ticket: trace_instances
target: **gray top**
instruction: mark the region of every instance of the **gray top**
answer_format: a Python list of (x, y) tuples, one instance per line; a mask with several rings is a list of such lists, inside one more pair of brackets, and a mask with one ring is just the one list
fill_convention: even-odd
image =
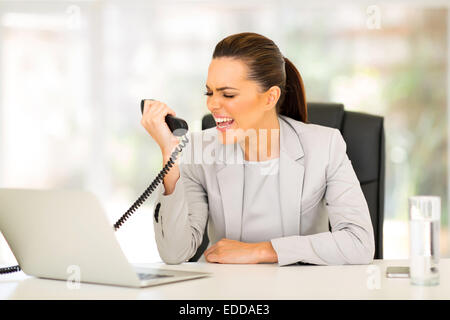
[(271, 239), (278, 238), (283, 236), (282, 224), (280, 212), (279, 181), (279, 157), (264, 161), (248, 161), (244, 159), (244, 186), (243, 201), (241, 242), (255, 242), (270, 241)]

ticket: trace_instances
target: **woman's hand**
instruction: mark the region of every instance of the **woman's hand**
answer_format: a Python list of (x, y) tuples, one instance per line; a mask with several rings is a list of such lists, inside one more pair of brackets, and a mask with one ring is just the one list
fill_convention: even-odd
[(270, 242), (248, 243), (227, 239), (222, 239), (209, 248), (204, 253), (206, 261), (211, 262), (235, 264), (252, 264), (268, 262), (269, 263), (274, 263), (278, 262), (278, 257)]
[(171, 115), (176, 116), (176, 113), (164, 103), (159, 101), (153, 100), (145, 100), (144, 105), (143, 116), (142, 114), (141, 124), (157, 143), (160, 147), (162, 151), (167, 153), (171, 153), (176, 146), (178, 145), (179, 141), (173, 134), (170, 130), (165, 120), (166, 115), (170, 114)]

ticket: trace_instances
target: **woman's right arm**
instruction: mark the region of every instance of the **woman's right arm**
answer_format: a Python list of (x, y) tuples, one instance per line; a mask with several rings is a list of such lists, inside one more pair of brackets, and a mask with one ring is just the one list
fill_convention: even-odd
[[(195, 254), (203, 239), (203, 235), (207, 221), (208, 211), (208, 202), (206, 192), (198, 178), (199, 174), (195, 171), (197, 165), (181, 163), (182, 154), (189, 154), (193, 141), (192, 134), (188, 134), (190, 138), (188, 143), (176, 160), (155, 191), (156, 195), (154, 218), (154, 224), (155, 238), (161, 259), (168, 264), (179, 264), (189, 259)], [(150, 105), (144, 105), (144, 110), (142, 124), (161, 148), (164, 166), (169, 160), (171, 155), (179, 143), (177, 139), (170, 131), (165, 121), (165, 117), (168, 113), (175, 115), (173, 111), (164, 104), (150, 100)]]
[(180, 164), (180, 175), (171, 193), (167, 194), (164, 184), (160, 184), (157, 189), (157, 197), (155, 201), (154, 228), (156, 244), (161, 258), (166, 264), (177, 264), (182, 263), (194, 256), (197, 250), (201, 245), (207, 222), (208, 212), (208, 201), (207, 194), (198, 178), (195, 165), (190, 165)]

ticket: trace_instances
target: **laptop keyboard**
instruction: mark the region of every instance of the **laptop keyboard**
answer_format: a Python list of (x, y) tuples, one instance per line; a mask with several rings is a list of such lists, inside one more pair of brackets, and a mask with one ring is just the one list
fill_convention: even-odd
[(147, 280), (161, 278), (171, 277), (174, 275), (166, 275), (154, 273), (137, 273), (138, 276), (140, 280)]

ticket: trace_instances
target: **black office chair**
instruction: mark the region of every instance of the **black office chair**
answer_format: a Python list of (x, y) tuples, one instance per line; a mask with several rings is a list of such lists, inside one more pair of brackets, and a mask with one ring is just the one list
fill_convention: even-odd
[[(310, 102), (308, 105), (308, 122), (321, 125), (335, 128), (340, 130), (347, 145), (347, 154), (350, 160), (361, 185), (362, 190), (367, 201), (374, 230), (375, 240), (375, 252), (374, 259), (383, 259), (383, 237), (384, 201), (385, 157), (384, 126), (384, 118), (364, 113), (345, 111), (343, 104), (329, 103), (314, 103)], [(202, 243), (196, 253), (189, 261), (194, 262), (199, 259), (207, 247), (209, 241), (206, 229)], [(211, 114), (206, 114), (202, 120), (202, 130), (216, 126), (215, 122)]]

